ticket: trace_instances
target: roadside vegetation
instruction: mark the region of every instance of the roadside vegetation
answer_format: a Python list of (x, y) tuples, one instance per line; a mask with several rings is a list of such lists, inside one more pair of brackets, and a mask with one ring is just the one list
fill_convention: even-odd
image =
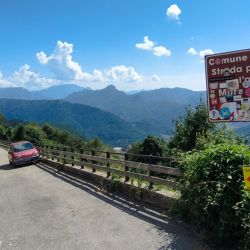
[(233, 130), (224, 125), (216, 126), (212, 123), (209, 123), (207, 117), (207, 109), (205, 103), (201, 103), (194, 108), (187, 108), (186, 112), (175, 121), (175, 128), (169, 141), (165, 141), (155, 137), (147, 137), (143, 142), (134, 144), (129, 152), (138, 153), (145, 153), (168, 157), (175, 157), (177, 160), (177, 167), (182, 171), (182, 176), (180, 180), (181, 186), (181, 196), (174, 206), (171, 211), (171, 215), (192, 223), (196, 225), (201, 235), (216, 249), (250, 249), (250, 192), (244, 191), (244, 187), (242, 165), (249, 164), (250, 158), (250, 154), (249, 147), (246, 140), (236, 135)]
[[(148, 136), (141, 142), (134, 143), (128, 150), (129, 156), (129, 160), (138, 161), (144, 161), (141, 159), (147, 159), (137, 155), (152, 155), (172, 159), (163, 163), (172, 163), (181, 170), (182, 175), (179, 181), (181, 185), (181, 195), (171, 210), (171, 215), (195, 224), (205, 239), (213, 246), (217, 249), (250, 249), (250, 192), (244, 191), (244, 186), (242, 169), (242, 165), (250, 163), (250, 155), (249, 146), (246, 140), (235, 134), (233, 130), (224, 125), (216, 125), (207, 121), (207, 109), (205, 104), (202, 102), (194, 108), (188, 107), (183, 115), (177, 118), (175, 122), (175, 128), (169, 140), (158, 138), (154, 136)], [(0, 116), (0, 138), (13, 141), (26, 139), (36, 144), (44, 144), (54, 146), (64, 145), (75, 148), (90, 149), (109, 150), (108, 146), (104, 144), (98, 139), (90, 140), (76, 136), (66, 131), (58, 129), (48, 124), (40, 125), (32, 123), (9, 122), (5, 120), (3, 116)], [(152, 158), (150, 163), (163, 165), (160, 158)]]
[(0, 138), (4, 140), (13, 141), (26, 140), (30, 141), (36, 145), (62, 146), (77, 148), (80, 148), (86, 150), (94, 149), (99, 150), (104, 150), (104, 151), (110, 148), (100, 140), (96, 139), (89, 140), (87, 139), (71, 133), (66, 130), (59, 129), (52, 126), (48, 124), (39, 125), (35, 123), (24, 123), (20, 121), (7, 121), (0, 113)]

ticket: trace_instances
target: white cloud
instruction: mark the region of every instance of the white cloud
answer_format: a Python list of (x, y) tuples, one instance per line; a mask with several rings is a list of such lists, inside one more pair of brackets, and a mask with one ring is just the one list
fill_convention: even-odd
[(179, 5), (174, 4), (170, 6), (167, 10), (166, 14), (169, 18), (177, 20), (181, 19), (179, 17), (182, 11), (181, 10), (178, 6)]
[(8, 80), (15, 86), (29, 88), (27, 89), (33, 90), (47, 87), (54, 84), (56, 81), (57, 80), (50, 79), (40, 76), (41, 75), (30, 70), (30, 66), (27, 64), (21, 66), (18, 70), (13, 73), (13, 74)]
[(199, 56), (203, 58), (204, 56), (214, 54), (214, 51), (211, 49), (204, 49), (206, 50), (202, 50), (199, 52)]
[(137, 73), (133, 67), (127, 67), (123, 65), (113, 66), (108, 72), (107, 70), (107, 75), (110, 81), (114, 81), (114, 82), (118, 81), (125, 82), (133, 82), (140, 81), (142, 80), (142, 76)]
[(203, 64), (204, 60), (204, 56), (214, 54), (214, 51), (211, 49), (206, 49), (198, 51), (193, 48), (189, 48), (187, 51), (188, 54), (192, 55), (196, 55), (200, 57), (201, 59), (200, 63), (201, 61)]
[[(89, 73), (83, 72), (83, 71), (79, 63), (75, 62), (72, 58), (73, 48), (73, 44), (72, 44), (65, 42), (58, 41), (56, 46), (54, 50), (50, 56), (48, 56), (42, 51), (37, 53), (36, 55), (39, 62), (44, 65), (47, 65), (50, 70), (54, 73), (57, 79), (64, 80), (77, 80), (75, 81), (84, 80), (92, 81), (97, 80), (101, 80), (101, 77), (99, 73), (94, 72), (94, 74), (93, 75)], [(100, 78), (97, 77), (99, 76)]]
[(37, 53), (36, 54), (37, 58), (40, 63), (43, 64), (47, 64), (49, 60), (50, 59), (46, 57), (48, 56), (42, 51)]
[(160, 77), (158, 75), (154, 74), (152, 76), (152, 80), (155, 82), (160, 82)]
[(5, 79), (1, 71), (0, 73), (0, 87), (15, 87), (15, 84), (14, 84), (10, 81), (7, 79)]
[[(12, 75), (4, 78), (0, 70), (0, 87), (6, 87), (10, 86), (15, 87), (23, 87), (31, 90), (35, 90), (52, 86), (64, 83), (75, 83), (82, 86), (87, 86), (95, 88), (95, 86), (103, 86), (111, 81), (119, 86), (131, 82), (140, 82), (144, 78), (132, 66), (118, 65), (106, 70), (107, 69), (101, 70), (95, 69), (91, 72), (84, 72), (79, 64), (73, 60), (71, 55), (73, 52), (73, 45), (66, 42), (58, 41), (51, 55), (47, 55), (42, 51), (35, 54), (38, 60), (42, 65), (46, 65), (55, 75), (54, 79), (49, 79), (36, 72), (32, 71), (30, 66), (26, 64), (17, 69)], [(145, 39), (145, 41), (150, 43), (149, 39)], [(92, 85), (89, 85), (90, 81)]]
[(138, 43), (136, 44), (136, 48), (146, 50), (152, 50), (154, 45), (154, 42), (149, 40), (149, 37), (148, 36), (144, 36), (144, 43)]
[(165, 57), (171, 56), (171, 51), (166, 48), (162, 46), (156, 46), (158, 47), (154, 47), (153, 50), (153, 54), (159, 57), (162, 56), (167, 56)]
[(188, 54), (192, 55), (196, 55), (199, 53), (193, 48), (189, 48), (187, 52)]
[(144, 43), (138, 43), (136, 44), (136, 48), (145, 50), (149, 50), (153, 52), (154, 55), (159, 57), (162, 56), (171, 56), (171, 51), (165, 47), (163, 46), (155, 46), (156, 42), (151, 41), (148, 36), (144, 36)]

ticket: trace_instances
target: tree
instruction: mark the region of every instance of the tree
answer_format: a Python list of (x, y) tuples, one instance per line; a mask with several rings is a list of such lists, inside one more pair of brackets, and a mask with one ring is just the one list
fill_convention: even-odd
[(140, 153), (144, 155), (148, 155), (161, 156), (163, 155), (163, 149), (162, 145), (163, 143), (162, 139), (158, 138), (154, 136), (149, 136), (145, 138), (141, 146)]
[(4, 124), (5, 120), (4, 116), (1, 114), (0, 115), (0, 124)]
[(6, 131), (5, 135), (6, 133), (6, 138), (7, 140), (11, 140), (13, 137), (13, 129), (11, 127), (7, 127)]
[(25, 139), (35, 144), (40, 144), (42, 140), (42, 136), (40, 128), (37, 125), (31, 124), (24, 126), (25, 134)]
[(24, 126), (23, 125), (19, 125), (15, 130), (14, 132), (13, 139), (15, 141), (22, 140), (26, 139), (25, 138)]
[[(166, 152), (167, 144), (165, 140), (157, 137), (155, 136), (150, 135), (146, 137), (143, 142), (138, 142), (132, 145), (130, 149), (128, 151), (129, 154), (133, 154), (131, 155), (130, 156), (130, 160), (137, 161), (145, 162), (145, 160), (148, 164), (149, 159), (141, 156), (139, 155), (150, 155), (162, 157), (165, 153)], [(158, 160), (157, 158), (152, 158), (150, 163), (157, 164)]]
[(56, 132), (55, 134), (55, 129), (51, 126), (47, 124), (44, 124), (42, 128), (42, 129), (46, 134), (48, 139), (54, 139)]
[(175, 122), (175, 129), (171, 138), (169, 142), (169, 147), (173, 149), (174, 148), (184, 151), (189, 151), (195, 148), (197, 142), (197, 138), (202, 135), (206, 136), (208, 131), (214, 130), (216, 124), (208, 122), (208, 112), (207, 107), (205, 103), (202, 102), (194, 108), (188, 107), (185, 114), (179, 117)]

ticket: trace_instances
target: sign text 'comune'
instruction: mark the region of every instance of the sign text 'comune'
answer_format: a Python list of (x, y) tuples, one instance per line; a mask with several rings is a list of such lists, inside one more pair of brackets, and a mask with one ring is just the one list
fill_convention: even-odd
[(205, 56), (206, 75), (209, 115), (209, 120), (212, 122), (233, 122), (250, 121), (250, 49), (245, 50), (209, 55)]

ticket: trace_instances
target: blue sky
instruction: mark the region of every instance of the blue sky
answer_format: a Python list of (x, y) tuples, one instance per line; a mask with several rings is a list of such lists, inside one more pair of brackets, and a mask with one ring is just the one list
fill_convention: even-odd
[(249, 48), (250, 40), (249, 30), (250, 24), (250, 0), (235, 1), (231, 0), (188, 0), (177, 1), (157, 0), (54, 0), (12, 0), (0, 2), (0, 28), (1, 32), (0, 61), (0, 86), (19, 86), (31, 89), (38, 89), (47, 87), (57, 84), (72, 83), (97, 89), (113, 84), (120, 90), (151, 89), (163, 87), (183, 87), (195, 90), (205, 90), (205, 80), (203, 56), (207, 54)]

